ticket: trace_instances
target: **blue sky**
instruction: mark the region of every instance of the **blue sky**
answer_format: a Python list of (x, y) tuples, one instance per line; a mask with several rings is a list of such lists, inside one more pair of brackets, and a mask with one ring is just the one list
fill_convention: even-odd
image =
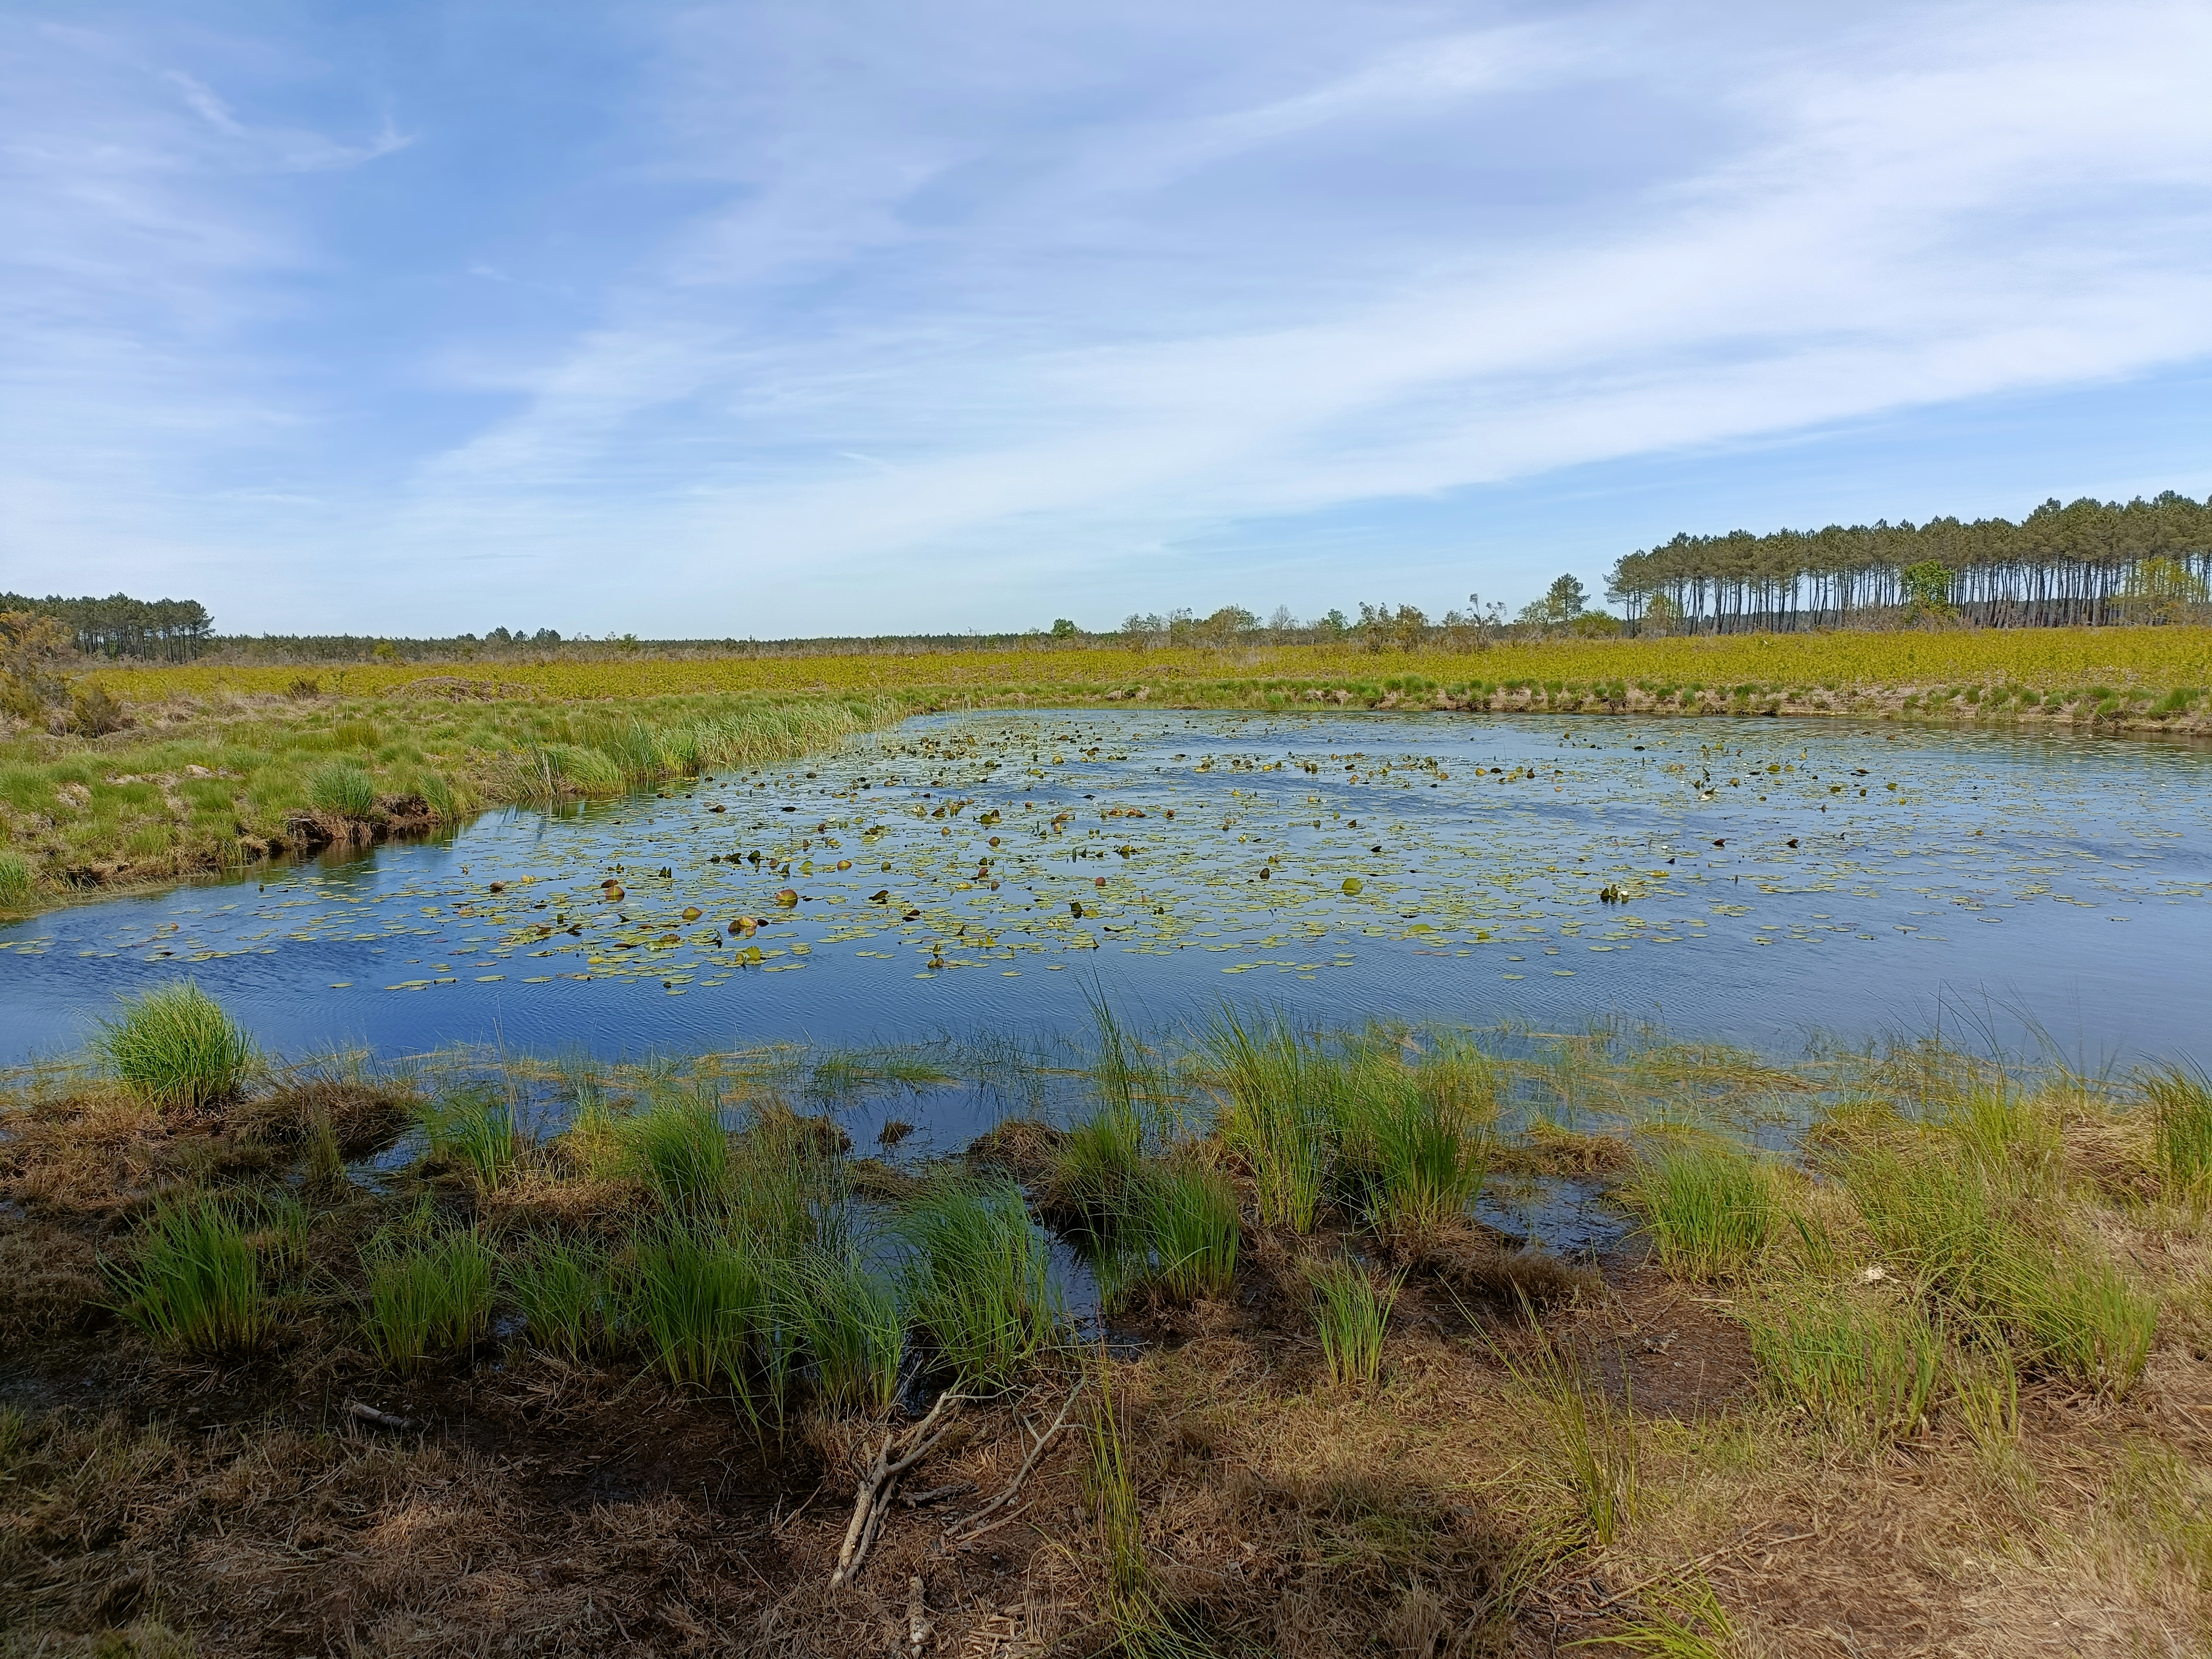
[(1522, 601), (1566, 568), (1595, 586), (1615, 556), (1676, 532), (2026, 511), (2044, 497), (2212, 489), (2212, 10), (2191, 3), (1758, 4), (976, 3), (127, 5), (16, 4), (0, 22), (0, 588), (201, 597), (235, 631), (483, 632), (495, 625), (691, 637), (1113, 624), (1141, 610)]

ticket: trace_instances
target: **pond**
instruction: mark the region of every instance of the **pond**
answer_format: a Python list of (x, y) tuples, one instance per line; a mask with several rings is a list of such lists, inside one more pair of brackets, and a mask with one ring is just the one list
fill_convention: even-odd
[(2212, 1061), (2212, 753), (2180, 744), (1781, 720), (1044, 711), (930, 716), (791, 767), (714, 776), (565, 812), (490, 811), (446, 837), (70, 908), (0, 930), (0, 1057), (13, 1062), (76, 1050), (120, 997), (188, 975), (283, 1054), (358, 1042), (390, 1055), (460, 1042), (611, 1057), (777, 1043), (899, 1045), (980, 1030), (1044, 1037), (1088, 1024), (1088, 1000), (1104, 997), (1140, 1026), (1195, 1025), (1225, 1002), (1278, 1006), (1332, 1025), (1382, 1017), (1573, 1030), (1605, 1018), (1794, 1053), (1814, 1038), (1943, 1029), (2016, 1048), (2043, 1043), (2087, 1066), (2154, 1057)]

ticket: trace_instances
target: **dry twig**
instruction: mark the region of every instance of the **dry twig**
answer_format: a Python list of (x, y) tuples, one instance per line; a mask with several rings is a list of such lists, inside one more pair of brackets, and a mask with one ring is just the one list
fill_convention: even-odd
[(1000, 1524), (994, 1522), (988, 1527), (982, 1524), (988, 1516), (1010, 1504), (1036, 1465), (1046, 1446), (1065, 1426), (1071, 1411), (1087, 1379), (1080, 1377), (1053, 1423), (1036, 1439), (1024, 1462), (1009, 1484), (988, 1503), (947, 1527), (947, 1538), (955, 1547), (967, 1542)]
[(939, 1417), (966, 1398), (949, 1393), (941, 1395), (921, 1423), (904, 1433), (887, 1433), (857, 1494), (855, 1510), (829, 1586), (834, 1590), (857, 1577), (878, 1531), (890, 1494), (900, 1475), (936, 1448), (951, 1425), (938, 1426)]

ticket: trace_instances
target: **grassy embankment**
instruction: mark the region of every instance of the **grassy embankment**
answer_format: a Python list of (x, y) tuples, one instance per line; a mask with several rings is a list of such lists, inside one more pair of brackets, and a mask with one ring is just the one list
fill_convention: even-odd
[(693, 769), (780, 761), (913, 712), (956, 708), (1144, 703), (1194, 707), (1859, 715), (2105, 731), (2212, 732), (2212, 629), (2148, 629), (1887, 634), (1514, 644), (1467, 656), (1367, 653), (1333, 647), (1127, 653), (1096, 649), (498, 664), (496, 682), (424, 672), (420, 665), (318, 671), (205, 666), (101, 670), (94, 677), (130, 713), (132, 727), (96, 740), (37, 736), (0, 742), (0, 909), (34, 908), (75, 888), (219, 868), (289, 848), (424, 827), (492, 803), (610, 793)]
[[(2197, 1652), (2212, 1635), (2212, 1101), (2200, 1076), (2150, 1073), (2123, 1085), (2002, 1069), (1929, 1046), (1790, 1067), (1656, 1041), (1379, 1030), (1334, 1037), (1229, 1022), (1170, 1052), (1105, 1025), (1066, 1122), (1012, 1118), (957, 1159), (898, 1167), (849, 1152), (844, 1133), (959, 1070), (948, 1055), (710, 1055), (683, 1066), (255, 1066), (174, 994), (108, 1032), (109, 1065), (20, 1080), (0, 1142), (0, 1179), (21, 1217), (0, 1245), (0, 1334), (17, 1402), (0, 1413), (0, 1641), (37, 1653), (882, 1651), (929, 1620), (945, 1651), (1425, 1655), (1531, 1651), (1589, 1639), (1651, 1654)], [(854, 1585), (829, 1589), (852, 1505), (910, 1373), (962, 1394), (949, 1436), (908, 1475)], [(1562, 1175), (1602, 1183), (1644, 1231), (1595, 1267), (1515, 1245), (1468, 1212)], [(1087, 1256), (1130, 1339), (1112, 1358), (1075, 1340), (1043, 1254), (1053, 1232)], [(372, 1187), (346, 1165), (411, 1130), (414, 1162)], [(1799, 1154), (1754, 1152), (1750, 1135), (1798, 1125)], [(1070, 1434), (1035, 1442), (1078, 1381)], [(529, 1102), (551, 1097), (568, 1127), (538, 1133)]]

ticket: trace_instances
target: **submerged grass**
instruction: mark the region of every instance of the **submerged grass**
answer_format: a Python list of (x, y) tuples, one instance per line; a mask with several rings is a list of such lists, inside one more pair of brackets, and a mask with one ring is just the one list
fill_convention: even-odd
[(259, 1064), (258, 1052), (242, 1028), (211, 998), (188, 980), (166, 987), (127, 1001), (121, 1017), (100, 1022), (94, 1048), (128, 1089), (164, 1109), (206, 1110), (234, 1100)]

